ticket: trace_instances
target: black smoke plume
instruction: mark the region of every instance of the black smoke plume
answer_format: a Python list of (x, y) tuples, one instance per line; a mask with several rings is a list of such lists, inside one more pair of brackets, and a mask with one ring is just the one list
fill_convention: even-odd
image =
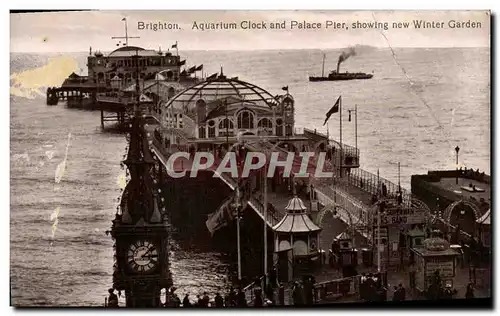
[(349, 57), (357, 55), (356, 54), (356, 52), (354, 48), (351, 47), (346, 50), (348, 51), (343, 51), (339, 57), (338, 59), (337, 68), (337, 73), (339, 73), (339, 68), (340, 64), (349, 58)]

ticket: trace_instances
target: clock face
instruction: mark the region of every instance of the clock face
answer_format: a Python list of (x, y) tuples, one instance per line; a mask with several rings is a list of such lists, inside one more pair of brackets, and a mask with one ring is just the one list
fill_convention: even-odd
[(157, 266), (158, 262), (158, 252), (154, 244), (149, 241), (145, 240), (140, 240), (130, 245), (127, 254), (127, 261), (129, 265), (134, 271), (141, 272), (148, 272), (152, 270)]

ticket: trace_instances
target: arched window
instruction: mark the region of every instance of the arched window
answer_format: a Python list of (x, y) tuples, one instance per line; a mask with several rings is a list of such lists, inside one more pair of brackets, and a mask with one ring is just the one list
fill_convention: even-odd
[(172, 79), (174, 75), (172, 71), (170, 69), (168, 72), (167, 70), (166, 76), (168, 80), (171, 80)]
[(234, 133), (234, 125), (232, 121), (230, 119), (224, 118), (224, 119), (220, 121), (218, 128), (219, 132), (219, 136), (225, 136), (227, 131), (228, 136), (229, 135), (233, 135)]
[(284, 108), (287, 108), (292, 107), (293, 103), (293, 100), (291, 98), (287, 97), (283, 100), (283, 104)]
[(276, 121), (276, 136), (283, 136), (283, 120), (280, 118), (279, 117)]
[(271, 120), (267, 118), (262, 118), (258, 123), (258, 127), (261, 128), (272, 129), (272, 124)]
[(253, 129), (254, 127), (254, 116), (251, 112), (247, 111), (241, 111), (238, 115), (238, 129)]
[(199, 138), (202, 139), (206, 138), (206, 127), (204, 126), (199, 126)]
[(308, 253), (308, 247), (305, 241), (301, 240), (296, 240), (293, 245), (293, 249), (294, 255), (307, 255)]
[(183, 117), (182, 113), (179, 113), (178, 116), (178, 128), (182, 129), (184, 127), (183, 122)]
[(210, 138), (214, 138), (215, 136), (215, 122), (214, 120), (210, 120), (208, 123), (208, 137)]
[(233, 129), (234, 129), (234, 125), (232, 121), (229, 119), (225, 118), (219, 122), (219, 128), (220, 130), (224, 129), (225, 130), (226, 128), (230, 130)]
[(203, 100), (201, 99), (196, 102), (197, 118), (199, 124), (203, 122), (205, 120), (206, 116), (206, 102)]
[(287, 124), (285, 128), (285, 132), (286, 136), (291, 136), (293, 134), (292, 125), (288, 124)]

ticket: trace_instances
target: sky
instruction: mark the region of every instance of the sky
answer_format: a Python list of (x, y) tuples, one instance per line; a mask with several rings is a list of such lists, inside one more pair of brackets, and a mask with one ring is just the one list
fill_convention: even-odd
[[(128, 44), (148, 48), (169, 47), (177, 41), (180, 49), (187, 50), (249, 50), (272, 49), (332, 49), (358, 45), (366, 45), (378, 47), (464, 47), (490, 47), (490, 13), (486, 11), (88, 11), (84, 12), (62, 12), (20, 13), (10, 14), (10, 52), (73, 52), (88, 51), (90, 47), (106, 52), (114, 50), (118, 40), (111, 39), (112, 36), (125, 36), (125, 22), (121, 20), (126, 17), (129, 36), (139, 36), (139, 39), (130, 39)], [(266, 22), (267, 30), (208, 30), (204, 31), (193, 29), (193, 22), (201, 23), (206, 22), (233, 22), (240, 26), (241, 21)], [(139, 22), (150, 23), (178, 23), (180, 30), (138, 30)], [(389, 29), (352, 29), (352, 23), (372, 23), (376, 22), (388, 22)], [(481, 22), (481, 28), (449, 28), (449, 20)], [(312, 30), (290, 29), (291, 21), (315, 23), (322, 23), (321, 28)], [(444, 28), (432, 28), (418, 29), (414, 27), (413, 20), (443, 23)], [(327, 20), (346, 23), (348, 29), (324, 28)], [(270, 22), (286, 22), (287, 29), (270, 29)], [(393, 28), (393, 22), (409, 22), (409, 28)]]

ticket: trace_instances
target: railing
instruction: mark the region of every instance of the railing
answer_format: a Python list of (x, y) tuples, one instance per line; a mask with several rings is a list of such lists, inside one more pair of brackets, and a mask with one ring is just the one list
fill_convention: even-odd
[(339, 279), (317, 283), (314, 286), (314, 302), (318, 303), (325, 300), (341, 297), (349, 295), (358, 295), (359, 291), (360, 275), (351, 277)]
[(353, 157), (353, 158), (359, 165), (359, 149), (355, 147), (347, 145), (348, 144), (338, 142), (338, 141), (328, 139), (327, 135), (317, 131), (306, 128), (304, 128), (303, 131), (305, 135), (312, 137), (317, 136), (317, 139), (321, 139), (328, 140), (328, 143), (332, 146), (336, 148), (336, 150), (340, 150), (341, 147), (342, 149), (344, 158), (345, 157)]
[[(372, 195), (380, 196), (391, 199), (397, 199), (398, 191), (400, 190), (402, 194), (403, 206), (410, 207), (411, 205), (412, 194), (398, 185), (391, 182), (385, 179), (362, 169), (356, 168), (358, 169), (351, 169), (347, 176), (339, 179), (339, 185), (346, 185), (353, 186)], [(386, 189), (386, 195), (383, 194), (383, 185)]]
[[(266, 222), (271, 228), (273, 227), (283, 218), (284, 214), (280, 214), (280, 210), (275, 210), (278, 215), (268, 209), (266, 213)], [(253, 196), (249, 199), (248, 203), (263, 219), (264, 217), (264, 207), (262, 202), (257, 199)]]
[(265, 296), (265, 293), (264, 288), (265, 290), (264, 284), (265, 280), (264, 282), (265, 277), (263, 276), (259, 278), (259, 282), (258, 283), (255, 281), (246, 286), (243, 290), (244, 293), (247, 301), (248, 303), (252, 304), (254, 300), (254, 291), (257, 286), (259, 286), (262, 290), (262, 295)]
[[(341, 210), (336, 210), (342, 219), (350, 225), (366, 225), (368, 218), (368, 213), (370, 208), (356, 200), (343, 191), (339, 188), (334, 189), (329, 186), (321, 186), (315, 188), (327, 198), (337, 206), (341, 208)], [(318, 198), (319, 201), (326, 206), (328, 201), (323, 198)], [(349, 214), (344, 214), (343, 210), (348, 213)]]

